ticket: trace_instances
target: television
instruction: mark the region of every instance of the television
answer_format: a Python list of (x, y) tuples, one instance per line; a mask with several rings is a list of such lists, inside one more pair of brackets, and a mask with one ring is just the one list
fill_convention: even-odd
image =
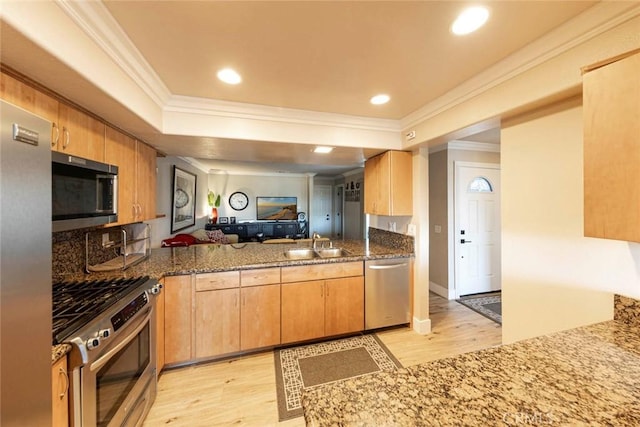
[(259, 196), (256, 198), (257, 220), (269, 220), (273, 221), (280, 220), (297, 220), (297, 197), (265, 197)]

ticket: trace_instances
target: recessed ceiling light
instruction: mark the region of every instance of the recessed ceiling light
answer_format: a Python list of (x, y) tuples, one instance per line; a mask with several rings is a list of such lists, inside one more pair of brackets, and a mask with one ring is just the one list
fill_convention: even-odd
[(317, 146), (316, 148), (315, 146), (314, 152), (317, 153), (325, 154), (330, 153), (333, 149), (333, 147), (325, 146)]
[(465, 35), (475, 31), (485, 24), (488, 19), (489, 15), (488, 9), (482, 6), (473, 6), (475, 7), (470, 7), (462, 11), (451, 26), (451, 31), (457, 35)]
[(217, 76), (220, 80), (228, 84), (233, 84), (231, 85), (239, 84), (242, 80), (241, 76), (234, 70), (230, 68), (226, 68), (218, 71)]
[(390, 99), (389, 95), (383, 94), (380, 94), (373, 96), (370, 101), (372, 104), (377, 105), (381, 105), (387, 103)]

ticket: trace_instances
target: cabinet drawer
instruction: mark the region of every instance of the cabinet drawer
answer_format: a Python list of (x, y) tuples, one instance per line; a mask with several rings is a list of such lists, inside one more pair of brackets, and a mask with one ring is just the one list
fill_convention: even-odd
[(225, 289), (239, 287), (240, 281), (240, 271), (229, 271), (227, 272), (206, 273), (196, 274), (196, 291), (201, 291)]
[(287, 267), (283, 267), (281, 273), (282, 279), (282, 283), (325, 279), (358, 276), (363, 276), (363, 261), (355, 261), (353, 262), (335, 263)]
[(242, 287), (254, 286), (272, 284), (280, 284), (280, 268), (266, 268), (264, 269), (244, 270), (240, 271), (240, 282)]

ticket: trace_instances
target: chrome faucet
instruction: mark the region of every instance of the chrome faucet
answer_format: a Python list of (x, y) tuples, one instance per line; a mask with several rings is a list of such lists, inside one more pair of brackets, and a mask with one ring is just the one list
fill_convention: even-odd
[(315, 251), (316, 247), (316, 243), (317, 239), (321, 238), (321, 236), (316, 232), (315, 231), (312, 235), (312, 247)]

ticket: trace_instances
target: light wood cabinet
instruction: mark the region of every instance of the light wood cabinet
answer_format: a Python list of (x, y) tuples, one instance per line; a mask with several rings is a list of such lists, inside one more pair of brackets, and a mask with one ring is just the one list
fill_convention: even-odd
[(58, 151), (93, 160), (103, 162), (105, 154), (105, 125), (100, 121), (34, 88), (2, 72), (0, 83), (0, 96), (5, 100), (44, 118), (52, 123), (52, 131), (50, 141), (52, 150)]
[(57, 120), (52, 121), (58, 125), (58, 136), (57, 140), (52, 141), (52, 149), (63, 153), (103, 162), (105, 158), (105, 124), (91, 117), (84, 113), (62, 103), (59, 103)]
[(196, 292), (195, 351), (195, 358), (206, 358), (236, 352), (240, 349), (240, 321), (239, 288), (227, 289)]
[[(0, 97), (4, 100), (46, 119), (53, 123), (57, 123), (58, 113), (58, 101), (55, 99), (3, 72), (0, 75)], [(51, 141), (57, 137), (52, 127)]]
[(324, 327), (325, 306), (324, 297), (325, 281), (307, 281), (309, 282), (289, 283), (282, 283), (282, 333), (281, 335), (282, 343), (288, 343), (318, 338), (324, 336), (325, 326)]
[(327, 280), (325, 283), (325, 335), (329, 336), (359, 331), (364, 330), (364, 276)]
[(157, 215), (156, 202), (156, 193), (157, 171), (156, 163), (157, 153), (155, 149), (140, 141), (136, 141), (136, 201), (138, 208), (138, 220), (148, 220), (155, 219)]
[(364, 330), (364, 282), (362, 262), (348, 262), (346, 263), (307, 265), (282, 268), (282, 327), (281, 340), (283, 344)]
[(281, 287), (279, 283), (272, 285), (266, 285), (247, 287), (241, 288), (241, 329), (240, 334), (241, 350), (247, 350), (277, 345), (281, 343), (280, 336), (280, 326), (281, 306), (280, 302), (281, 292)]
[(113, 225), (127, 224), (156, 218), (156, 153), (154, 149), (111, 127), (106, 127), (105, 162), (118, 166), (118, 223)]
[(240, 271), (235, 271), (200, 274), (196, 274), (195, 313), (195, 358), (206, 358), (239, 351), (240, 347)]
[(191, 276), (187, 275), (181, 276), (171, 276), (165, 277), (163, 290), (165, 298), (164, 351), (165, 364), (172, 364), (188, 362), (192, 359), (192, 333), (193, 329), (192, 314), (192, 295)]
[(587, 68), (583, 78), (584, 152), (584, 236), (640, 242), (640, 148), (640, 121), (638, 117), (640, 107), (640, 49), (620, 57)]
[(164, 367), (165, 363), (165, 290), (164, 292), (165, 286), (164, 279), (160, 280), (161, 285), (162, 283), (163, 288), (160, 294), (156, 295), (156, 357), (157, 373), (159, 374)]
[(364, 177), (364, 211), (369, 214), (389, 216), (408, 216), (413, 215), (412, 182), (412, 153), (403, 151), (388, 151), (365, 161)]
[(244, 270), (240, 271), (241, 297), (241, 311), (240, 315), (241, 323), (240, 339), (241, 343), (241, 350), (247, 350), (277, 345), (281, 343), (281, 269), (277, 267), (260, 269)]
[(66, 427), (69, 423), (68, 395), (69, 387), (69, 377), (67, 367), (67, 356), (65, 355), (52, 365), (52, 427)]

